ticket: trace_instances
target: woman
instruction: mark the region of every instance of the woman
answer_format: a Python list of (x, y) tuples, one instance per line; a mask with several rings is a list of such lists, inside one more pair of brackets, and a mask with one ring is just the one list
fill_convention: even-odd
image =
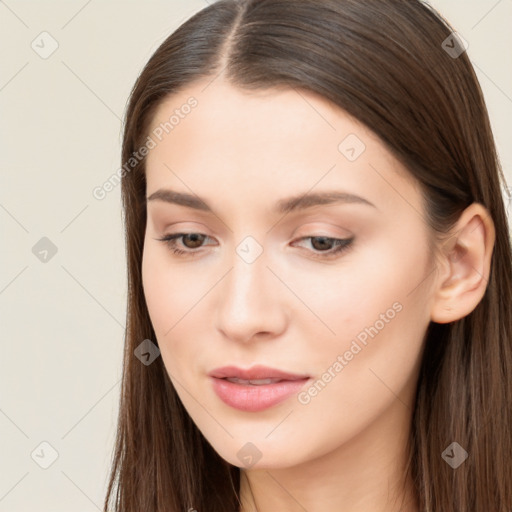
[(155, 52), (136, 82), (128, 105), (124, 135), (122, 191), (127, 241), (129, 292), (123, 384), (115, 455), (104, 510), (129, 511), (239, 511), (506, 512), (512, 507), (511, 376), (512, 253), (500, 183), (503, 179), (481, 90), (461, 39), (430, 6), (419, 1), (389, 0), (221, 0), (200, 11), (175, 31)]

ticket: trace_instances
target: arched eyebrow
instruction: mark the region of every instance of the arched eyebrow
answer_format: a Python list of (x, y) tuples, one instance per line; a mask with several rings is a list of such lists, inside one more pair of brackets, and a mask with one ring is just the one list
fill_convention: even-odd
[[(325, 191), (327, 192), (306, 193), (293, 196), (277, 201), (274, 207), (274, 211), (279, 214), (285, 214), (321, 205), (344, 204), (360, 204), (370, 206), (377, 209), (375, 205), (368, 200), (357, 195), (342, 191)], [(196, 195), (175, 191), (168, 189), (159, 189), (147, 197), (147, 202), (152, 201), (160, 201), (183, 206), (207, 212), (214, 213), (213, 209), (210, 206), (205, 200)]]

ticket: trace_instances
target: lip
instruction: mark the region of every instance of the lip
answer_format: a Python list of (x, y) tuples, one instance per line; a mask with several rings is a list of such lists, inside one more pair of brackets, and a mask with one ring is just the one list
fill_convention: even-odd
[(261, 365), (256, 365), (248, 369), (244, 369), (233, 366), (226, 366), (215, 369), (208, 374), (209, 376), (220, 379), (233, 377), (245, 380), (253, 380), (271, 378), (277, 378), (289, 381), (300, 380), (311, 377), (309, 375), (301, 374), (294, 374), (277, 369), (268, 367)]
[[(258, 365), (246, 370), (232, 366), (218, 368), (209, 373), (213, 389), (219, 398), (226, 404), (238, 410), (249, 412), (256, 412), (264, 410), (283, 402), (292, 395), (297, 393), (310, 380), (310, 376), (294, 374), (276, 369)], [(230, 382), (225, 378), (234, 377), (245, 380), (254, 380), (270, 378), (282, 380), (273, 383), (256, 385)]]

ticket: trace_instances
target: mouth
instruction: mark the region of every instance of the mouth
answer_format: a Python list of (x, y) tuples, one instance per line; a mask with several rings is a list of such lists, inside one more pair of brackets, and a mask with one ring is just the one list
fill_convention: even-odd
[(235, 367), (225, 367), (217, 369), (209, 373), (214, 391), (221, 400), (229, 406), (238, 410), (249, 412), (258, 412), (269, 408), (283, 402), (300, 391), (311, 378), (309, 375), (294, 374), (280, 370), (261, 366), (256, 366), (246, 370)]
[(296, 374), (284, 371), (279, 369), (267, 367), (262, 365), (256, 365), (248, 369), (244, 369), (234, 366), (227, 366), (215, 369), (209, 373), (209, 376), (216, 378), (237, 379), (241, 381), (255, 382), (257, 386), (258, 381), (265, 381), (270, 379), (276, 382), (283, 380), (292, 381), (311, 377), (309, 375), (301, 374)]
[(269, 378), (265, 379), (255, 379), (247, 380), (234, 377), (229, 378), (223, 378), (226, 380), (233, 383), (238, 384), (258, 386), (270, 384), (273, 384), (277, 382), (281, 382), (286, 379)]

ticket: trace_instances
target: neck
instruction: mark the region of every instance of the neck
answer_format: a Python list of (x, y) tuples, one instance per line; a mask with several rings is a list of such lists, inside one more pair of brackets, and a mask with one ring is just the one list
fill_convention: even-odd
[[(405, 473), (409, 454), (407, 444), (410, 432), (410, 409), (404, 410), (398, 416), (396, 411), (390, 411), (349, 441), (327, 453), (294, 467), (278, 467), (241, 470), (240, 490), (241, 512), (305, 512), (330, 512), (358, 512), (370, 510), (374, 512), (420, 512), (411, 477)], [(405, 408), (404, 404), (397, 400), (394, 407)]]

